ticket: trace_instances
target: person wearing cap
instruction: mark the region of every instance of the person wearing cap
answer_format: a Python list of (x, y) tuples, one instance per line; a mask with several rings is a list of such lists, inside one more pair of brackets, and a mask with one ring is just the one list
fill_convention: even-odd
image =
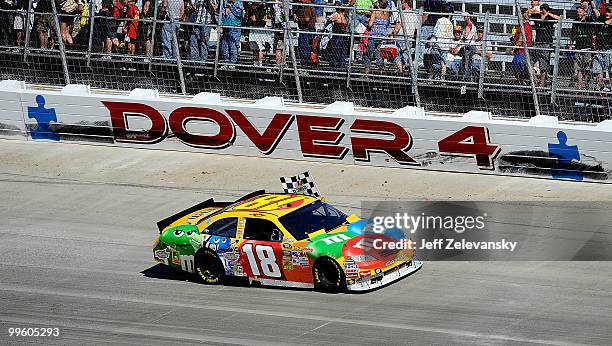
[(449, 50), (446, 54), (444, 64), (446, 67), (446, 74), (457, 75), (459, 71), (462, 59), (463, 47), (463, 27), (459, 25), (453, 27), (453, 34), (454, 38)]
[(532, 61), (534, 68), (539, 67), (540, 76), (537, 82), (538, 86), (543, 87), (545, 84), (550, 65), (550, 56), (553, 49), (553, 40), (555, 36), (555, 31), (554, 26), (558, 21), (560, 17), (551, 12), (551, 7), (545, 3), (539, 6), (540, 12), (538, 13), (532, 13), (531, 18), (534, 22), (533, 27), (535, 31), (535, 36), (534, 49), (530, 50)]
[[(593, 62), (593, 72), (596, 76), (595, 83), (595, 90), (601, 90), (603, 85), (604, 75), (606, 71), (612, 76), (612, 5), (609, 5), (606, 9), (605, 13), (603, 13), (600, 20), (601, 24), (596, 29), (596, 40), (595, 40), (597, 52), (595, 55)], [(606, 91), (610, 91), (609, 87)]]
[(136, 5), (135, 0), (128, 0), (128, 7), (126, 16), (129, 20), (125, 22), (123, 30), (124, 31), (125, 39), (124, 39), (127, 44), (127, 51), (129, 55), (135, 55), (136, 48), (136, 44), (138, 32), (138, 22), (140, 14), (140, 10)]
[(476, 26), (473, 20), (472, 15), (468, 12), (466, 11), (461, 14), (464, 18), (463, 41), (467, 44), (468, 44), (474, 41), (476, 37)]

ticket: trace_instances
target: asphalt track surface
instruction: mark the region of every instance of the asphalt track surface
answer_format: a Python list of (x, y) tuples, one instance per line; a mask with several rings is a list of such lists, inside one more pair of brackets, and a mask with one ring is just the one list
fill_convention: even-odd
[[(205, 286), (188, 281), (184, 277), (153, 264), (150, 246), (156, 234), (155, 221), (211, 196), (228, 200), (260, 188), (279, 190), (278, 177), (310, 169), (329, 201), (348, 211), (358, 212), (363, 199), (458, 200), (612, 200), (611, 186), (530, 179), (323, 164), (200, 154), (0, 140), (0, 344), (203, 344), (437, 344), (609, 344), (612, 337), (612, 262), (427, 262), (420, 272), (389, 286), (367, 294), (326, 294), (303, 290), (232, 286)], [(8, 327), (59, 327), (60, 337), (39, 338), (8, 337)]]

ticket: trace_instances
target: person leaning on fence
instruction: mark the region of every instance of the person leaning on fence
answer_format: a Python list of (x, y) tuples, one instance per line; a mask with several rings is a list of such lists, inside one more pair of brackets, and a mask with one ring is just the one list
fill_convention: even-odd
[(243, 3), (239, 0), (225, 0), (221, 21), (223, 28), (222, 27), (221, 44), (221, 51), (223, 59), (232, 64), (237, 64), (238, 52), (240, 46), (241, 28), (244, 11)]
[(396, 44), (398, 48), (398, 53), (395, 62), (399, 72), (401, 74), (409, 71), (410, 67), (408, 54), (411, 54), (412, 44), (414, 40), (418, 24), (418, 14), (412, 11), (411, 0), (401, 0), (402, 11), (399, 18), (396, 22), (393, 29), (392, 34), (396, 39)]
[(593, 20), (587, 16), (587, 11), (581, 6), (576, 8), (577, 18), (577, 22), (572, 23), (571, 37), (570, 35), (571, 42), (570, 49), (574, 50), (574, 71), (576, 78), (576, 89), (586, 89), (586, 80), (591, 72), (592, 55), (591, 51), (593, 47), (595, 28), (593, 24)]
[(380, 50), (383, 42), (386, 37), (390, 22), (390, 14), (387, 10), (388, 0), (379, 0), (374, 5), (368, 25), (369, 33), (367, 47), (367, 51), (364, 56), (365, 74), (369, 74), (372, 60), (376, 63), (377, 67), (382, 68), (384, 63), (383, 59), (382, 59)]
[[(525, 46), (529, 47), (533, 47), (533, 34), (532, 27), (529, 21), (528, 13), (526, 10), (523, 14), (523, 26), (521, 30), (520, 22), (519, 20), (519, 25), (514, 32), (514, 35), (512, 39), (513, 51), (514, 57), (511, 66), (512, 71), (521, 84), (523, 84), (529, 79), (528, 74), (529, 72), (527, 66)], [(523, 39), (523, 32), (526, 39), (526, 43)]]
[(332, 35), (327, 50), (330, 52), (329, 57), (330, 66), (338, 68), (344, 68), (347, 54), (347, 46), (349, 41), (347, 37), (348, 29), (348, 12), (341, 1), (335, 1), (336, 10), (337, 11), (328, 17), (326, 28), (329, 24), (332, 26), (331, 31)]
[(189, 22), (196, 24), (197, 25), (192, 26), (189, 40), (190, 48), (190, 52), (189, 56), (190, 60), (199, 61), (207, 61), (209, 53), (209, 48), (208, 43), (210, 39), (211, 31), (211, 25), (216, 24), (216, 20), (215, 20), (218, 9), (216, 0), (187, 0), (186, 4), (190, 4), (185, 8), (189, 8), (187, 15)]
[[(602, 13), (600, 20), (601, 24), (596, 27), (596, 38), (595, 42), (597, 51), (593, 60), (593, 73), (595, 76), (595, 90), (602, 90), (604, 75), (607, 72), (612, 79), (612, 5), (609, 5), (606, 9), (605, 13)], [(605, 88), (604, 91), (610, 91), (610, 88)]]
[(534, 23), (533, 28), (535, 32), (534, 50), (530, 50), (533, 66), (539, 69), (539, 73), (538, 86), (544, 87), (549, 69), (550, 65), (550, 58), (553, 47), (553, 40), (555, 36), (555, 31), (554, 26), (561, 17), (551, 12), (551, 7), (546, 3), (539, 5), (540, 13), (531, 13), (531, 18)]

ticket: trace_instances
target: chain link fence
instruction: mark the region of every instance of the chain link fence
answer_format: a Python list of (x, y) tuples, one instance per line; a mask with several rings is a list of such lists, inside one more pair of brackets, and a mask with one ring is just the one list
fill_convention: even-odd
[(506, 117), (528, 118), (540, 114), (557, 116), (561, 120), (597, 122), (610, 118), (612, 58), (612, 8), (589, 12), (570, 6), (532, 8), (527, 2), (507, 1), (489, 4), (464, 2), (417, 1), (357, 0), (351, 3), (341, 1), (305, 0), (299, 2), (219, 0), (60, 0), (8, 0), (0, 7), (0, 79), (24, 79), (27, 83), (58, 85), (77, 83), (105, 89), (128, 90), (135, 88), (153, 88), (165, 93), (192, 95), (202, 92), (217, 92), (227, 97), (254, 99), (277, 95), (294, 102), (323, 103), (349, 100), (362, 107), (391, 108), (417, 106), (434, 113), (455, 114), (479, 110)]

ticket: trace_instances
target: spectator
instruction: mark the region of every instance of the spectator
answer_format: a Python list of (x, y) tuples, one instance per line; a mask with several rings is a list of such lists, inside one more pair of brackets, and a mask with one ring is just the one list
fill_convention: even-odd
[[(107, 31), (105, 41), (106, 54), (112, 54), (113, 47), (119, 47), (120, 45), (118, 34), (119, 31), (120, 19), (124, 17), (127, 10), (127, 8), (121, 0), (116, 0), (112, 3), (104, 1), (102, 6), (111, 8), (105, 13), (109, 14), (113, 18), (108, 18), (107, 27)], [(108, 55), (103, 58), (110, 59)]]
[(470, 44), (476, 39), (477, 33), (476, 24), (475, 24), (471, 14), (468, 12), (463, 12), (462, 14), (464, 18), (463, 41), (466, 44)]
[[(600, 20), (602, 24), (596, 27), (596, 47), (598, 51), (595, 55), (593, 62), (593, 72), (596, 76), (596, 81), (595, 90), (601, 90), (604, 78), (604, 74), (608, 72), (612, 78), (612, 5), (609, 5)], [(606, 87), (605, 91), (610, 91), (610, 89)]]
[(450, 72), (450, 74), (455, 75), (459, 74), (459, 69), (461, 65), (462, 57), (464, 51), (463, 46), (464, 41), (463, 38), (463, 33), (464, 29), (460, 26), (455, 26), (453, 29), (453, 41), (445, 57), (443, 64), (446, 67), (446, 71), (441, 75), (445, 78), (445, 74)]
[(15, 13), (10, 11), (16, 10), (15, 2), (12, 0), (0, 0), (0, 46), (7, 46), (12, 45), (12, 29), (14, 23)]
[[(315, 12), (311, 6), (298, 6), (296, 13), (297, 21), (300, 32), (298, 38), (298, 47), (300, 59), (302, 63), (309, 64), (313, 62), (312, 56), (314, 52), (311, 44), (314, 35), (310, 33), (315, 31), (316, 20), (315, 16)], [(311, 4), (311, 0), (301, 0), (302, 3), (307, 5)]]
[(218, 11), (217, 2), (209, 0), (189, 0), (192, 10), (188, 18), (189, 22), (196, 24), (192, 29), (190, 37), (190, 59), (197, 61), (205, 61), (208, 59), (209, 49), (208, 44), (210, 37), (211, 29), (211, 25), (215, 24), (215, 15)]
[(238, 55), (238, 48), (240, 45), (241, 30), (240, 28), (242, 21), (244, 10), (243, 3), (239, 0), (226, 0), (224, 10), (222, 14), (222, 24), (223, 26), (221, 40), (221, 51), (224, 60), (228, 61), (232, 64), (236, 64)]
[(576, 89), (585, 89), (586, 85), (585, 81), (590, 72), (591, 68), (592, 55), (590, 51), (593, 46), (594, 28), (592, 19), (588, 17), (585, 8), (581, 6), (576, 9), (578, 18), (578, 22), (572, 23), (571, 40), (572, 46), (569, 48), (576, 50), (574, 58), (574, 69), (576, 76)]
[(166, 21), (162, 27), (162, 54), (165, 59), (176, 59), (178, 52), (175, 51), (175, 43), (174, 41), (177, 37), (177, 32), (180, 26), (175, 22), (181, 22), (184, 18), (184, 4), (183, 0), (162, 0), (161, 6), (164, 8), (158, 12), (162, 14), (162, 19)]
[(147, 57), (152, 56), (152, 47), (151, 42), (153, 31), (153, 24), (151, 21), (153, 18), (154, 13), (154, 9), (151, 4), (151, 0), (144, 0), (142, 6), (142, 10), (140, 14), (140, 21), (138, 27), (138, 45), (141, 49), (144, 48), (144, 53)]
[[(526, 10), (523, 15), (523, 27), (521, 28), (519, 20), (519, 25), (515, 31), (512, 41), (512, 45), (514, 46), (514, 57), (512, 63), (512, 69), (519, 82), (525, 83), (528, 71), (525, 56), (526, 58), (525, 46), (532, 47), (533, 43), (533, 34), (532, 27), (528, 19), (528, 13)], [(526, 39), (526, 43), (523, 39), (523, 33)]]
[(538, 13), (533, 13), (531, 17), (534, 21), (535, 39), (535, 49), (531, 50), (532, 54), (532, 60), (535, 70), (536, 64), (539, 69), (540, 75), (537, 85), (544, 88), (550, 64), (550, 55), (553, 48), (553, 39), (555, 35), (554, 25), (557, 23), (560, 17), (550, 12), (551, 10), (548, 4), (544, 3), (539, 6), (540, 12)]
[(266, 8), (264, 4), (260, 2), (252, 2), (247, 7), (245, 16), (247, 25), (248, 26), (253, 28), (249, 30), (249, 46), (253, 53), (254, 66), (262, 66), (265, 51), (270, 50), (266, 46), (268, 34), (268, 31), (254, 28), (261, 28), (266, 27)]
[(324, 5), (327, 5), (327, 0), (314, 0), (312, 4), (317, 5), (314, 9), (316, 18), (316, 23), (323, 23), (324, 21), (324, 11), (325, 9)]
[(140, 11), (136, 5), (134, 0), (128, 0), (128, 3), (126, 16), (129, 20), (124, 23), (123, 31), (125, 36), (125, 42), (127, 42), (127, 50), (129, 55), (134, 55), (136, 50), (136, 44), (138, 37), (138, 21), (140, 17)]
[(340, 7), (336, 7), (336, 12), (331, 15), (328, 19), (328, 23), (332, 25), (332, 36), (330, 40), (331, 50), (331, 55), (330, 64), (332, 67), (343, 68), (345, 63), (347, 41), (348, 25), (348, 16), (347, 9), (340, 6), (344, 6), (341, 1), (337, 1), (335, 5)]
[[(477, 28), (477, 37), (474, 43), (476, 44), (476, 49), (472, 57), (472, 61), (470, 74), (470, 78), (476, 78), (480, 75), (481, 66), (484, 62), (492, 60), (493, 54), (493, 50), (491, 44), (487, 45), (486, 49), (483, 55), (482, 45), (484, 38), (484, 33), (482, 28)], [(463, 68), (468, 68), (469, 65), (467, 65)]]
[(285, 46), (284, 37), (285, 21), (285, 16), (283, 8), (281, 3), (275, 2), (272, 7), (273, 13), (273, 22), (275, 30), (274, 35), (274, 45), (276, 65), (280, 65), (284, 63), (284, 50)]
[(35, 16), (37, 24), (36, 25), (36, 30), (38, 35), (39, 43), (39, 47), (45, 49), (52, 48), (55, 43), (55, 37), (56, 27), (55, 25), (50, 1), (42, 0), (38, 0), (35, 7), (33, 4), (37, 16)]
[[(16, 0), (16, 7), (19, 12), (15, 16), (13, 29), (15, 30), (16, 36), (16, 40), (17, 46), (21, 47), (24, 45), (24, 41), (26, 28), (26, 21), (28, 22), (29, 29), (33, 28), (33, 20), (34, 18), (32, 14), (27, 14), (28, 6), (28, 1), (24, 0)], [(30, 18), (26, 20), (26, 16)]]
[(421, 42), (419, 42), (419, 60), (422, 61), (424, 57), (425, 50), (432, 37), (434, 32), (434, 28), (437, 22), (440, 17), (440, 13), (442, 12), (443, 2), (442, 0), (425, 0), (423, 4), (423, 9), (424, 13), (422, 19), (421, 35), (420, 38)]
[(527, 10), (527, 12), (530, 17), (533, 15), (539, 15), (540, 13), (540, 1), (538, 0), (531, 0), (530, 2), (530, 6)]
[[(454, 34), (453, 25), (450, 19), (450, 12), (452, 12), (452, 7), (445, 3), (442, 7), (442, 12), (446, 14), (440, 16), (435, 25), (432, 38), (432, 52), (431, 56), (432, 60), (432, 67), (440, 64), (440, 78), (444, 81), (447, 70), (445, 63), (446, 58), (453, 42)], [(433, 72), (431, 68), (429, 72)]]
[(362, 24), (363, 26), (367, 26), (369, 21), (369, 17), (372, 13), (370, 11), (374, 4), (376, 0), (350, 0), (349, 3), (350, 5), (354, 5), (355, 9), (355, 16), (353, 26), (353, 30), (358, 24)]
[(57, 9), (59, 15), (60, 29), (61, 39), (64, 44), (72, 44), (73, 42), (72, 37), (70, 33), (72, 24), (74, 21), (74, 16), (76, 13), (78, 6), (77, 2), (74, 0), (61, 0)]
[[(401, 0), (402, 12), (399, 18), (396, 22), (393, 30), (392, 35), (396, 37), (396, 44), (398, 48), (398, 54), (395, 60), (399, 73), (404, 73), (409, 65), (409, 59), (408, 54), (411, 54), (412, 42), (414, 39), (418, 24), (418, 14), (412, 11), (411, 0)], [(406, 46), (406, 41), (408, 41), (410, 45)]]
[(369, 34), (367, 46), (367, 52), (364, 56), (365, 73), (369, 75), (372, 60), (374, 60), (378, 67), (382, 67), (384, 62), (383, 62), (380, 51), (381, 46), (385, 37), (387, 37), (387, 33), (389, 26), (389, 21), (390, 15), (387, 10), (388, 0), (379, 0), (375, 5), (370, 17), (369, 23), (368, 24)]
[(583, 8), (586, 12), (588, 18), (595, 19), (600, 17), (600, 13), (599, 8), (594, 4), (596, 3), (592, 0), (579, 0), (579, 2), (578, 6)]

